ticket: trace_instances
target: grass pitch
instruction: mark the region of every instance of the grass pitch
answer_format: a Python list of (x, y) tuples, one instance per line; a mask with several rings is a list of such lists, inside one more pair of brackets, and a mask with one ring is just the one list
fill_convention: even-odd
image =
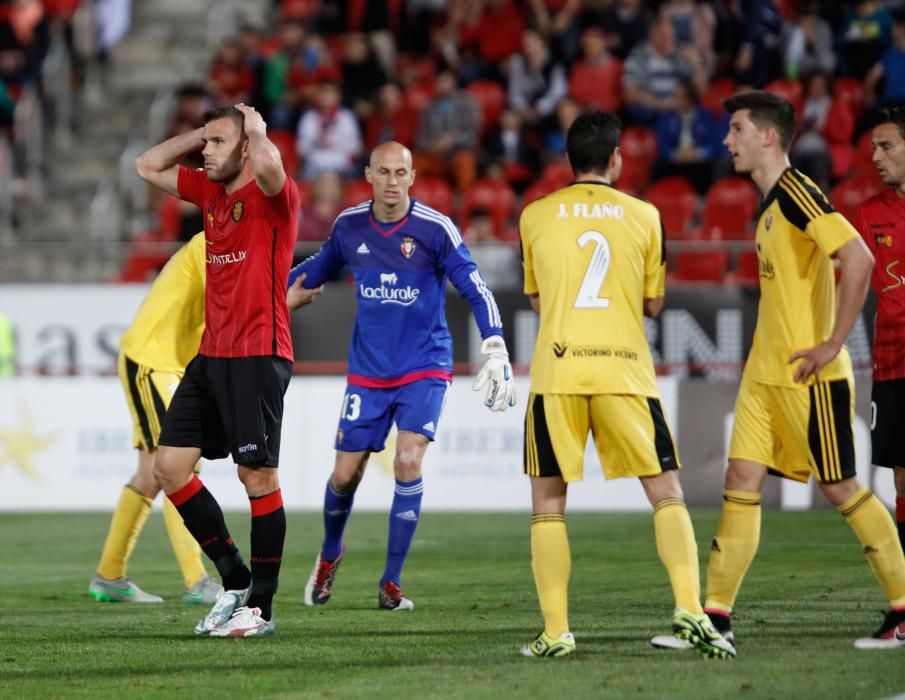
[[(132, 558), (129, 573), (144, 589), (169, 599), (164, 605), (96, 604), (86, 595), (110, 515), (0, 514), (0, 538), (5, 545), (0, 586), (4, 603), (0, 618), (0, 697), (131, 698), (147, 697), (340, 698), (696, 698), (888, 698), (905, 692), (905, 651), (858, 652), (852, 640), (872, 632), (881, 621), (885, 604), (852, 534), (835, 512), (785, 513), (767, 511), (759, 553), (743, 587), (735, 619), (739, 657), (732, 661), (703, 660), (695, 652), (667, 652), (648, 647), (648, 637), (669, 630), (671, 599), (666, 577), (657, 557), (649, 514), (574, 514), (567, 517), (573, 556), (570, 622), (579, 650), (565, 659), (523, 659), (516, 648), (531, 639), (541, 626), (530, 567), (527, 515), (424, 513), (405, 572), (403, 587), (416, 604), (414, 612), (395, 613), (376, 610), (377, 582), (383, 567), (387, 515), (355, 512), (347, 531), (347, 553), (328, 607), (309, 609), (302, 604), (302, 592), (322, 533), (318, 514), (290, 514), (280, 591), (275, 603), (276, 637), (244, 640), (196, 638), (191, 629), (207, 610), (178, 603), (182, 585), (159, 513), (151, 517)], [(704, 569), (717, 512), (692, 512)], [(247, 553), (248, 516), (233, 514), (227, 518), (240, 547)]]

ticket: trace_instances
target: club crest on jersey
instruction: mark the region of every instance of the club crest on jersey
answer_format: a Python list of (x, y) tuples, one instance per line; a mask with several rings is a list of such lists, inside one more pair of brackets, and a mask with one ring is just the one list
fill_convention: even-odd
[(765, 227), (767, 231), (769, 231), (772, 225), (773, 221), (772, 213), (766, 217), (765, 223)]
[(407, 258), (411, 258), (415, 252), (416, 246), (414, 239), (411, 237), (404, 237), (403, 242), (400, 246), (401, 251), (403, 255)]
[(878, 246), (881, 245), (888, 247), (892, 247), (893, 243), (893, 239), (891, 234), (875, 233), (875, 241)]
[(233, 206), (231, 214), (232, 220), (237, 223), (241, 220), (244, 212), (244, 204), (241, 200), (236, 202)]

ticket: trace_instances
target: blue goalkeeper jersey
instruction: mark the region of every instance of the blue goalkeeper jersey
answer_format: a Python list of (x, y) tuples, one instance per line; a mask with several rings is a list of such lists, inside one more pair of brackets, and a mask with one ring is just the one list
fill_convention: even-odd
[(349, 359), (349, 383), (367, 387), (394, 387), (425, 378), (452, 379), (452, 342), (445, 315), (446, 284), (448, 279), (467, 300), (483, 337), (502, 334), (501, 318), (493, 295), (482, 278), (457, 228), (449, 218), (412, 197), (409, 210), (400, 221), (385, 224), (374, 217), (370, 200), (341, 212), (334, 223), (331, 235), (318, 252), (291, 270), (289, 284), (305, 272), (304, 286), (310, 289), (319, 286), (344, 265), (348, 265), (354, 274), (357, 302), (357, 312)]

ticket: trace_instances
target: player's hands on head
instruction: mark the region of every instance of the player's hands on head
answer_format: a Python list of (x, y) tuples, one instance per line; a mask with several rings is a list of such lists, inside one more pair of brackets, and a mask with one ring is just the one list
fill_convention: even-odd
[(266, 123), (261, 115), (254, 108), (243, 103), (239, 103), (234, 106), (244, 115), (244, 131), (249, 136), (255, 133), (266, 135)]
[(311, 289), (303, 287), (302, 285), (307, 276), (305, 272), (298, 277), (288, 289), (286, 298), (288, 308), (292, 311), (314, 302), (324, 290), (324, 285)]
[(503, 411), (516, 404), (516, 392), (513, 380), (513, 373), (505, 343), (501, 336), (491, 336), (484, 340), (480, 351), (489, 357), (473, 381), (473, 390), (479, 391), (487, 385), (487, 392), (483, 403), (492, 411)]

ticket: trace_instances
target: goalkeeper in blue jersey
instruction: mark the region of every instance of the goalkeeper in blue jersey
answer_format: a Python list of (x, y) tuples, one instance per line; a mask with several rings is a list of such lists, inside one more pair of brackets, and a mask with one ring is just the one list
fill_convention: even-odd
[(304, 287), (315, 289), (346, 264), (354, 272), (358, 309), (350, 351), (347, 384), (337, 433), (335, 467), (326, 487), (324, 506), (324, 540), (305, 590), (306, 605), (324, 605), (331, 596), (334, 577), (344, 555), (343, 532), (370, 454), (382, 450), (393, 422), (399, 430), (394, 460), (395, 492), (390, 514), (386, 565), (379, 584), (378, 607), (391, 610), (412, 610), (415, 604), (403, 595), (400, 584), (401, 572), (420, 517), (422, 494), (421, 462), (438, 426), (446, 392), (452, 377), (452, 343), (445, 316), (446, 283), (448, 278), (469, 303), (483, 338), (482, 351), (488, 359), (474, 381), (475, 391), (486, 387), (485, 405), (494, 412), (515, 405), (515, 392), (498, 307), (464, 244), (460, 232), (449, 218), (408, 195), (415, 178), (410, 150), (399, 143), (387, 142), (376, 147), (364, 172), (373, 189), (373, 199), (343, 211), (336, 219), (331, 235), (319, 252), (291, 270), (289, 284), (304, 274)]

